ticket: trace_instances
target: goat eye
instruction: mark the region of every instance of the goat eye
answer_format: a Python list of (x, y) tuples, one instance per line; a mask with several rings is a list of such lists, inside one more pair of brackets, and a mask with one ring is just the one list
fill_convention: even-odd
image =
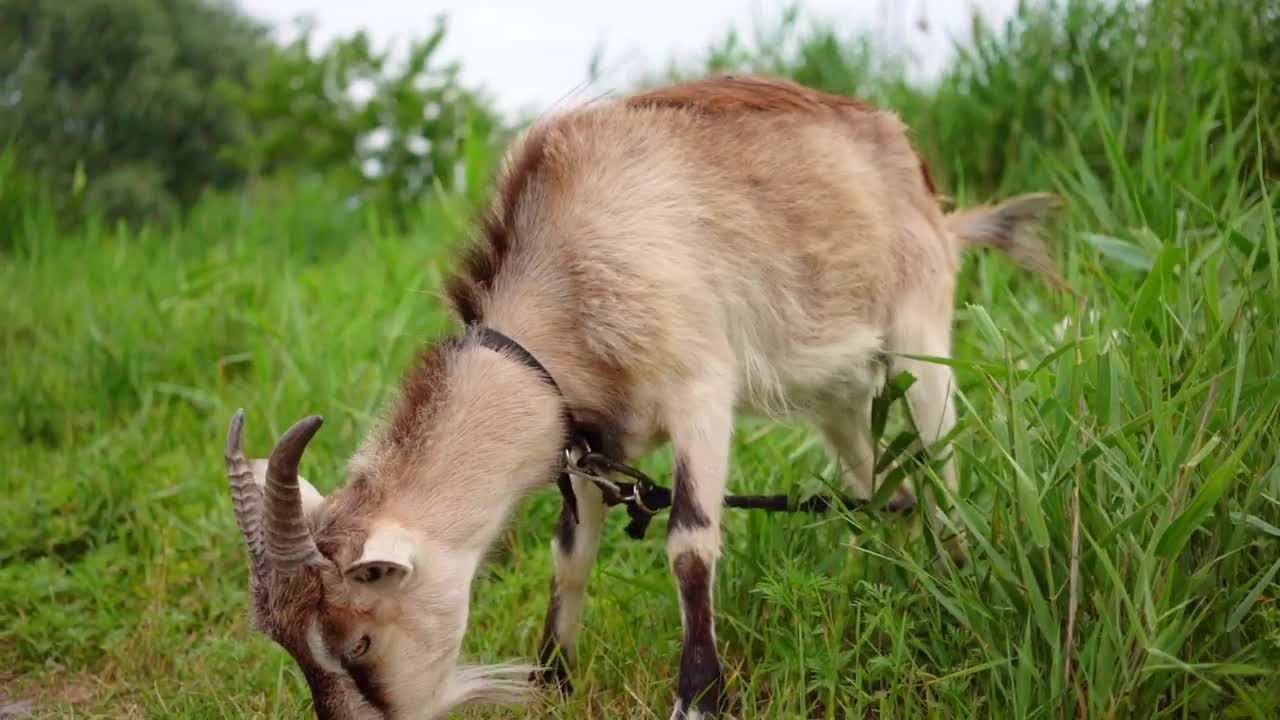
[(349, 659), (358, 659), (366, 653), (370, 646), (371, 640), (369, 635), (363, 635), (358, 642), (349, 649), (347, 654)]

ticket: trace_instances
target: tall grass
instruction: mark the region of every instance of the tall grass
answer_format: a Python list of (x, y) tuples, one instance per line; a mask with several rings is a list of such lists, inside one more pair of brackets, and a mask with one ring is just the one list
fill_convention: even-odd
[[(1250, 81), (1239, 68), (1271, 51), (1247, 39), (1267, 31), (1276, 3), (1160, 4), (1084, 13), (1090, 2), (1024, 12), (1011, 35), (991, 35), (928, 90), (912, 89), (883, 67), (852, 79), (837, 62), (864, 56), (836, 35), (775, 59), (779, 71), (895, 101), (944, 177), (945, 189), (965, 203), (1008, 192), (1051, 188), (1067, 201), (1051, 239), (1077, 297), (1055, 293), (999, 256), (974, 256), (963, 269), (955, 328), (960, 424), (951, 439), (963, 485), (952, 514), (974, 557), (959, 570), (882, 518), (729, 515), (716, 591), (719, 641), (742, 717), (1276, 717), (1280, 705), (1280, 242), (1275, 181), (1277, 122), (1274, 70)], [(427, 196), (407, 232), (389, 231), (376, 215), (348, 212), (325, 186), (264, 185), (245, 197), (211, 196), (172, 229), (127, 231), (99, 223), (62, 235), (47, 212), (23, 210), (23, 231), (0, 261), (0, 445), (4, 450), (0, 494), (0, 693), (37, 698), (39, 713), (163, 717), (306, 717), (310, 707), (304, 681), (285, 652), (245, 627), (245, 565), (221, 474), (220, 440), (234, 408), (250, 407), (247, 443), (260, 449), (300, 414), (323, 411), (327, 419), (303, 470), (324, 491), (342, 482), (343, 460), (421, 342), (452, 329), (435, 295), (475, 198)], [(529, 717), (665, 718), (675, 677), (680, 617), (655, 524), (646, 542), (626, 539), (621, 520), (610, 523), (590, 590), (574, 697), (530, 711)], [(529, 655), (536, 646), (550, 568), (546, 547), (559, 503), (552, 489), (523, 508), (476, 587), (468, 652), (492, 659)], [(814, 487), (834, 474), (810, 430), (743, 420), (735, 440), (731, 487), (742, 492)], [(1145, 11), (1146, 36), (1089, 31), (1134, 21)], [(1066, 56), (1071, 79), (1039, 74)], [(670, 467), (663, 450), (641, 464), (658, 473)], [(477, 178), (494, 158), (476, 155), (469, 170)], [(1105, 54), (1063, 50), (1095, 43)], [(508, 717), (477, 709), (465, 717)]]

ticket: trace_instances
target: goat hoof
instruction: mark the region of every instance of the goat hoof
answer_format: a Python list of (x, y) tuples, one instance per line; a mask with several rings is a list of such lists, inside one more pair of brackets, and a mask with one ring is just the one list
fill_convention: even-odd
[(551, 666), (530, 673), (529, 682), (540, 688), (548, 688), (554, 685), (559, 690), (561, 697), (567, 697), (573, 693), (573, 687), (568, 675), (567, 667), (558, 659), (552, 662)]
[(669, 720), (721, 720), (732, 717), (727, 696), (723, 687), (723, 681), (717, 678), (714, 684), (708, 687), (705, 692), (694, 698), (678, 697), (674, 708)]
[(950, 557), (952, 562), (959, 568), (963, 568), (967, 566), (969, 561), (969, 553), (968, 546), (963, 536), (958, 535), (945, 541), (944, 546), (945, 550)]
[(727, 712), (718, 711), (713, 709), (700, 709), (696, 707), (687, 708), (683, 702), (677, 702), (675, 708), (670, 716), (670, 720), (726, 720), (731, 717)]
[(917, 503), (914, 494), (900, 487), (888, 501), (884, 507), (891, 512), (906, 514), (912, 511)]
[(714, 714), (704, 713), (696, 708), (685, 709), (683, 702), (677, 702), (675, 708), (670, 716), (670, 720), (710, 720), (714, 718)]

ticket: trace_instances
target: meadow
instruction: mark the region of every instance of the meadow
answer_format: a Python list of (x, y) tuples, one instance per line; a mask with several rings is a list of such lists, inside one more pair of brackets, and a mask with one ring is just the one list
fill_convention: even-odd
[[(930, 538), (909, 538), (873, 511), (839, 516), (727, 514), (715, 590), (719, 643), (740, 718), (1280, 717), (1280, 110), (1280, 7), (1271, 0), (1093, 12), (1089, 2), (1026, 13), (1018, 27), (984, 34), (933, 87), (915, 87), (863, 45), (827, 27), (749, 43), (735, 38), (669, 73), (736, 67), (781, 74), (898, 108), (958, 206), (1036, 189), (1059, 192), (1065, 204), (1046, 237), (1076, 295), (1060, 292), (995, 253), (969, 256), (958, 288), (954, 354), (960, 423), (950, 439), (963, 486), (952, 513), (973, 554), (964, 569), (939, 560)], [(4, 216), (8, 241), (0, 251), (0, 707), (44, 717), (309, 717), (306, 682), (284, 650), (246, 626), (247, 570), (223, 475), (222, 442), (233, 411), (247, 408), (247, 445), (261, 454), (294, 419), (315, 411), (327, 418), (301, 469), (324, 492), (344, 481), (344, 462), (423, 342), (458, 329), (436, 296), (484, 193), (427, 189), (403, 224), (351, 207), (323, 178), (276, 178), (242, 191), (210, 193), (171, 225), (122, 225), (94, 219), (68, 230), (33, 192)], [(662, 545), (665, 515), (641, 542), (627, 538), (621, 511), (610, 521), (588, 595), (574, 695), (526, 710), (470, 709), (457, 717), (666, 718), (674, 690), (681, 620)], [(485, 662), (533, 656), (551, 578), (548, 545), (561, 500), (551, 486), (523, 506), (475, 584), (466, 653)], [(805, 427), (743, 420), (735, 437), (731, 492), (810, 492), (834, 477), (817, 436)], [(485, 178), (501, 148), (466, 157), (468, 177)], [(0, 162), (0, 186), (12, 199), (22, 178), (6, 156)], [(665, 479), (670, 457), (660, 450), (639, 465)]]

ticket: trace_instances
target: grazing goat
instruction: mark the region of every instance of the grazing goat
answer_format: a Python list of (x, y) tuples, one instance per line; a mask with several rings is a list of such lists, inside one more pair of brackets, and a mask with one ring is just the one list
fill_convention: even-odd
[[(675, 479), (665, 547), (679, 597), (683, 634), (673, 717), (713, 717), (726, 707), (712, 599), (734, 419), (739, 412), (809, 420), (823, 435), (855, 492), (866, 496), (874, 485), (869, 409), (887, 370), (916, 376), (906, 395), (924, 442), (934, 443), (954, 425), (950, 368), (899, 354), (949, 356), (955, 280), (964, 248), (995, 246), (1056, 277), (1032, 232), (1056, 198), (1042, 193), (945, 215), (927, 171), (896, 114), (774, 78), (707, 78), (575, 108), (536, 123), (511, 147), (483, 233), (445, 293), (466, 332), (430, 345), (403, 378), (401, 392), (349, 462), (350, 483), (324, 498), (296, 475), (301, 454), (321, 422), (312, 415), (282, 435), (267, 462), (246, 460), (241, 443), (244, 415), (237, 412), (228, 434), (227, 465), (236, 514), (250, 557), (254, 625), (291, 653), (305, 674), (319, 718), (440, 718), (463, 703), (518, 700), (541, 682), (564, 682), (607, 507), (596, 484), (577, 477), (553, 537), (554, 573), (538, 669), (458, 665), (476, 569), (522, 498), (548, 485), (564, 469), (569, 438), (587, 438), (595, 450), (624, 462), (671, 442)], [(916, 500), (905, 483), (890, 504), (908, 507)], [(943, 482), (952, 486), (955, 472), (947, 459)]]

